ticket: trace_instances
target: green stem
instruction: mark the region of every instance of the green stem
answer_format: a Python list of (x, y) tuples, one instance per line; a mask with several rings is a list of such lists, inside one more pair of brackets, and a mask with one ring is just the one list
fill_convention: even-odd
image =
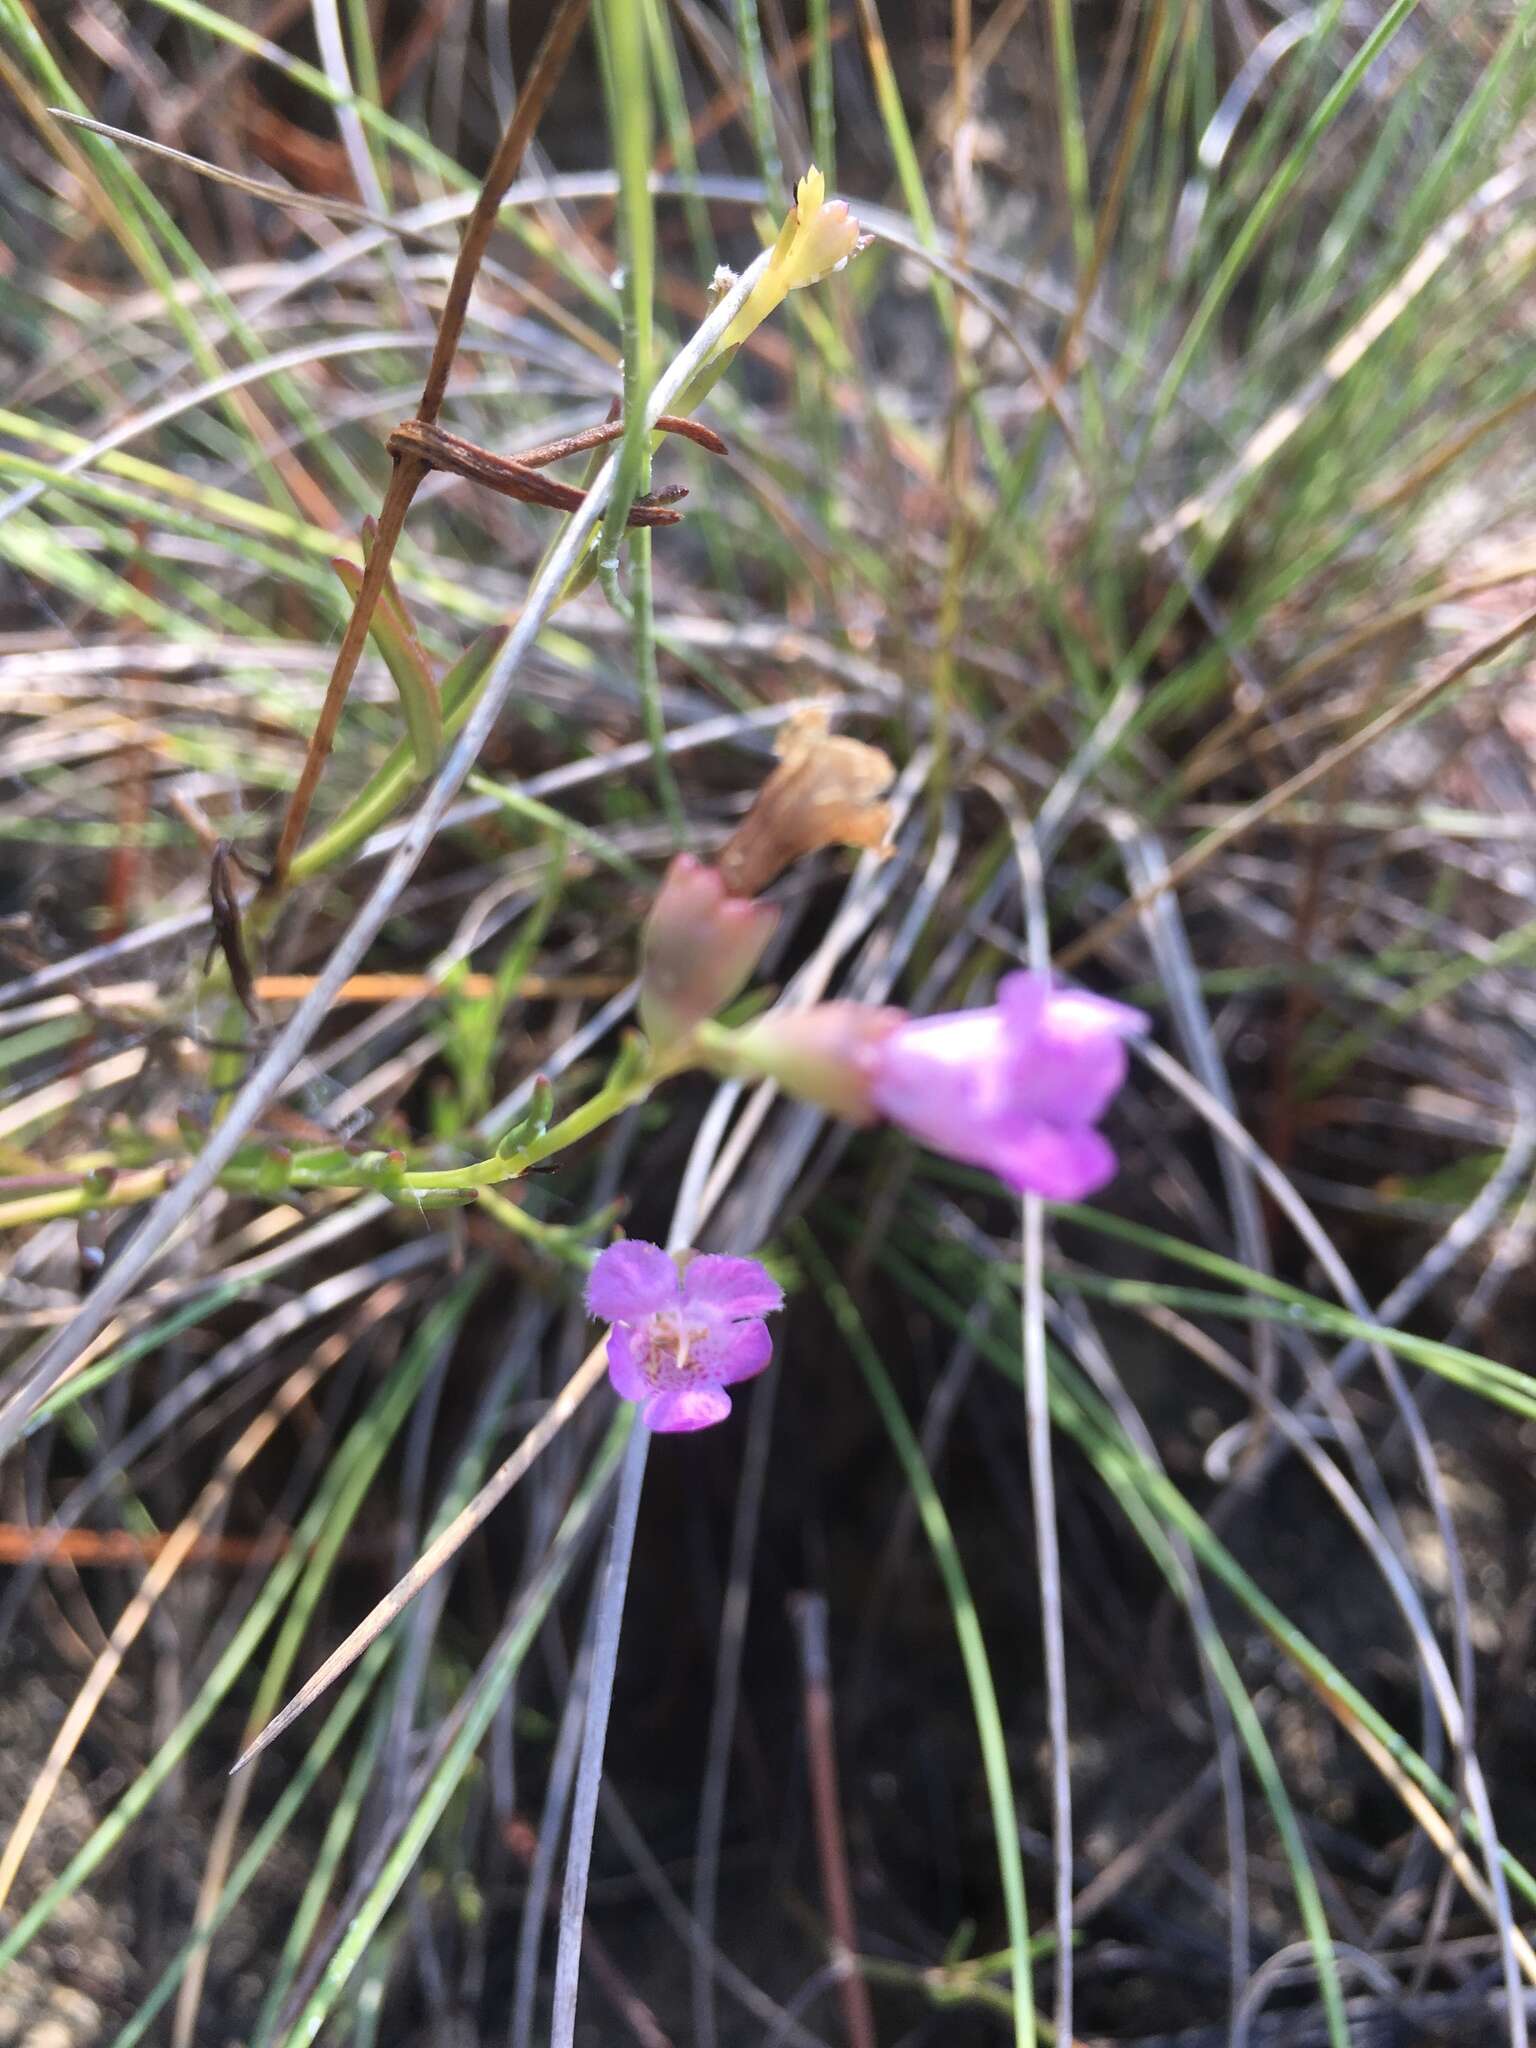
[[(220, 1186), (277, 1201), (293, 1190), (375, 1191), (394, 1199), (449, 1194), (470, 1195), (518, 1179), (546, 1159), (573, 1146), (619, 1114), (645, 1100), (655, 1087), (689, 1062), (676, 1057), (663, 1062), (647, 1051), (637, 1067), (633, 1064), (558, 1123), (511, 1150), (454, 1168), (407, 1169), (400, 1154), (381, 1150), (353, 1155), (337, 1145), (290, 1157), (278, 1146), (230, 1164), (219, 1177)], [(162, 1193), (176, 1169), (169, 1163), (107, 1181), (100, 1174), (81, 1177), (80, 1184), (0, 1205), (0, 1230), (100, 1209), (131, 1206)]]
[(638, 1077), (609, 1084), (559, 1123), (515, 1150), (458, 1168), (406, 1171), (395, 1185), (405, 1191), (477, 1190), (520, 1178), (541, 1161), (573, 1145), (648, 1096), (658, 1076), (649, 1063)]

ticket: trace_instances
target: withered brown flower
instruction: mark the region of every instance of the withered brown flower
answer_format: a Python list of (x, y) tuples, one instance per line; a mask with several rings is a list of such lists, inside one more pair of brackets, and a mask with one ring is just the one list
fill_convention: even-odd
[(888, 853), (891, 810), (878, 799), (894, 780), (895, 768), (882, 749), (848, 737), (829, 734), (827, 713), (821, 705), (806, 705), (787, 722), (777, 742), (778, 763), (747, 814), (718, 856), (717, 867), (731, 896), (754, 898), (795, 860), (832, 844)]

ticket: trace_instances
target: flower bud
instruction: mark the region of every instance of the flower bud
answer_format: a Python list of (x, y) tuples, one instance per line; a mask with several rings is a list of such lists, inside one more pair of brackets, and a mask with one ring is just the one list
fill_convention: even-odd
[[(813, 165), (797, 183), (795, 204), (788, 212), (762, 275), (714, 349), (675, 402), (675, 411), (689, 415), (703, 400), (730, 365), (742, 343), (781, 305), (791, 290), (811, 285), (837, 270), (874, 238), (864, 234), (844, 201), (826, 201), (824, 175)], [(735, 278), (722, 268), (715, 272), (713, 290), (729, 289)]]
[(751, 976), (775, 928), (779, 914), (774, 906), (733, 896), (718, 872), (685, 852), (673, 858), (653, 905), (642, 935), (639, 1013), (647, 1037), (657, 1050), (677, 1043), (731, 1001)]
[(851, 1124), (871, 1123), (878, 1113), (873, 1100), (873, 1082), (881, 1045), (906, 1022), (906, 1012), (843, 1000), (797, 1009), (778, 1008), (735, 1032), (710, 1033), (703, 1049), (710, 1064), (737, 1077), (771, 1078), (789, 1095), (810, 1102)]
[(722, 339), (721, 350), (736, 348), (793, 290), (816, 283), (840, 268), (868, 242), (844, 201), (826, 201), (825, 175), (814, 164), (796, 184), (796, 204), (789, 212), (775, 244), (769, 266)]

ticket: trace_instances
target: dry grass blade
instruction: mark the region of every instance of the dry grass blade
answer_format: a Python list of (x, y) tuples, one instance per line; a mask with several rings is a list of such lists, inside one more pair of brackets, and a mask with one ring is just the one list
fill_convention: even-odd
[(606, 1339), (590, 1352), (543, 1416), (475, 1496), (407, 1572), (238, 1758), (230, 1774), (244, 1769), (300, 1717), (408, 1606), (528, 1471), (603, 1378), (606, 1362)]
[[(239, 1477), (287, 1418), (347, 1353), (353, 1340), (350, 1333), (338, 1333), (318, 1347), (313, 1358), (291, 1375), (227, 1453), (187, 1516), (159, 1549), (139, 1589), (115, 1624), (108, 1644), (98, 1656), (53, 1741), (44, 1764), (32, 1784), (25, 1805), (0, 1852), (0, 1909), (8, 1898), (23, 1861), (70, 1760), (130, 1648), (178, 1571), (205, 1538), (210, 1523), (222, 1512)], [(401, 1289), (382, 1290), (398, 1301)]]
[(245, 175), (141, 134), (137, 134), (66, 108), (51, 105), (47, 110), (50, 117), (119, 144), (140, 150), (182, 169), (272, 205), (292, 211), (309, 211), (340, 222), (370, 227), (435, 250), (454, 252), (457, 246), (451, 238), (435, 231), (422, 229), (336, 197)]
[(1066, 971), (1098, 953), (1132, 924), (1167, 890), (1179, 888), (1208, 861), (1275, 815), (1306, 791), (1410, 721), (1421, 715), (1468, 675), (1536, 630), (1535, 609), (1523, 613), (1510, 627), (1480, 643), (1448, 669), (1424, 680), (1360, 729), (1263, 796), (1242, 807), (1174, 861), (1154, 887), (1138, 893), (1054, 956), (1056, 967)]

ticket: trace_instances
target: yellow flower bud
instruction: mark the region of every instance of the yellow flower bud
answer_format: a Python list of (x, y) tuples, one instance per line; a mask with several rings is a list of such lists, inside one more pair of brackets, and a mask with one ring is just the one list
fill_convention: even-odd
[(797, 183), (796, 203), (785, 219), (766, 271), (722, 339), (721, 352), (735, 348), (775, 310), (791, 290), (816, 283), (839, 268), (868, 241), (844, 200), (827, 201), (824, 175), (813, 165)]

